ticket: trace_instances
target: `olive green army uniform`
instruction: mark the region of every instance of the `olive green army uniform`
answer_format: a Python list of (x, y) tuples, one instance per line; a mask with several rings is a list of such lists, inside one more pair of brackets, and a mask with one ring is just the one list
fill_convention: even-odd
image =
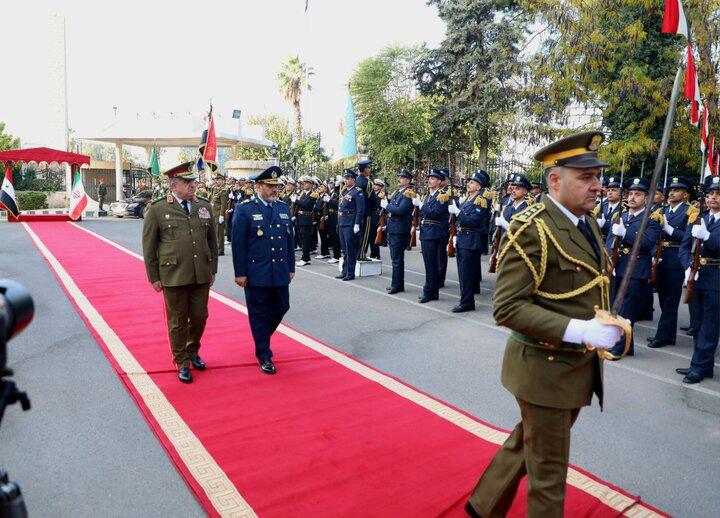
[(178, 368), (189, 366), (190, 361), (198, 355), (201, 339), (208, 315), (207, 309), (210, 285), (217, 270), (217, 242), (211, 205), (207, 200), (197, 197), (190, 201), (190, 211), (188, 215), (173, 194), (152, 201), (144, 220), (143, 233), (143, 254), (148, 278), (151, 283), (158, 281), (162, 282), (170, 343), (174, 361)]
[[(228, 216), (226, 212), (228, 208), (228, 204), (229, 196), (227, 188), (223, 187), (212, 187), (210, 194), (210, 200), (213, 212), (215, 233), (217, 237), (217, 249), (219, 254), (224, 255), (226, 219)], [(223, 217), (223, 221), (221, 224), (218, 218)]]
[(563, 343), (564, 333), (571, 319), (593, 319), (595, 306), (607, 309), (609, 279), (606, 274), (607, 257), (603, 250), (599, 225), (589, 214), (584, 217), (600, 252), (593, 249), (591, 243), (561, 210), (555, 201), (543, 195), (542, 200), (514, 217), (502, 244), (494, 300), (494, 316), (498, 323), (512, 330), (506, 346), (501, 375), (502, 384), (517, 398), (522, 418), (484, 473), (470, 497), (469, 504), (482, 517), (504, 516), (509, 510), (521, 479), (527, 475), (527, 515), (537, 517), (562, 517), (569, 455), (570, 430), (582, 406), (590, 405), (593, 393), (603, 402), (602, 362), (597, 353), (580, 344)]

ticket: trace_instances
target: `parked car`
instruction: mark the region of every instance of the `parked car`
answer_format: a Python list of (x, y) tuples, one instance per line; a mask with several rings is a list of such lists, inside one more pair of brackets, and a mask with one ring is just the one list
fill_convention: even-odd
[(137, 193), (131, 199), (111, 203), (109, 207), (109, 214), (122, 218), (126, 216), (133, 217), (143, 218), (152, 199), (152, 190), (146, 190)]

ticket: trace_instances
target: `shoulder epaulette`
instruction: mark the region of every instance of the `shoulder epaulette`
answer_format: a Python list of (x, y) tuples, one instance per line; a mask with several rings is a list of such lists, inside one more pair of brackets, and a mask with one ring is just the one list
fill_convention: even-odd
[(279, 198), (276, 201), (286, 205), (288, 204), (283, 200)]
[(151, 201), (151, 204), (153, 204), (160, 201), (165, 199), (167, 197), (163, 196), (159, 196)]
[(483, 194), (484, 197), (489, 200), (492, 200), (497, 196), (497, 192), (492, 190), (488, 190), (490, 189), (486, 190), (485, 191)]
[(248, 198), (239, 203), (242, 205), (242, 204), (246, 204), (250, 202), (252, 199), (253, 198)]
[(534, 197), (530, 196), (525, 198), (525, 202), (529, 205), (527, 206), (531, 206), (537, 203)]
[(407, 197), (413, 199), (416, 197), (416, 193), (410, 189), (407, 189), (403, 194)]
[(488, 200), (483, 196), (477, 196), (474, 201), (474, 205), (479, 206), (482, 208), (487, 208), (488, 206)]
[(208, 198), (204, 197), (200, 195), (197, 195), (197, 198), (204, 201), (209, 202)]
[(664, 223), (664, 219), (661, 213), (661, 209), (658, 209), (651, 213), (650, 218), (656, 221), (661, 225), (665, 224)]
[(688, 224), (693, 224), (697, 219), (700, 213), (700, 211), (695, 207), (691, 205), (687, 208)]
[(310, 195), (311, 197), (316, 199), (319, 198), (319, 194), (315, 192), (311, 192)]
[(445, 191), (440, 191), (437, 196), (436, 199), (441, 202), (446, 202), (450, 199), (450, 194), (449, 190)]
[(517, 220), (523, 223), (525, 223), (533, 219), (539, 214), (545, 210), (545, 206), (544, 203), (535, 203), (514, 216), (513, 216), (512, 220)]

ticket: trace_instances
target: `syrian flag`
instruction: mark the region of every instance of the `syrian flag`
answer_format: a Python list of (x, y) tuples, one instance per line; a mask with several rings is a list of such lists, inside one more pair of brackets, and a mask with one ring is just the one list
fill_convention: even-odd
[(687, 22), (682, 5), (681, 0), (665, 0), (665, 5), (664, 18), (661, 31), (663, 33), (681, 34), (688, 38), (688, 29)]
[(6, 165), (6, 172), (0, 190), (0, 206), (3, 207), (16, 218), (19, 216), (19, 209), (14, 188), (12, 174), (12, 167), (10, 161)]
[(215, 131), (212, 105), (210, 105), (210, 109), (207, 116), (208, 121), (208, 125), (207, 129), (203, 131), (199, 147), (200, 161), (198, 168), (199, 172), (209, 172), (205, 170), (206, 166), (210, 169), (210, 172), (215, 172), (218, 167), (216, 162), (217, 158), (217, 144)]
[(700, 148), (703, 154), (706, 150), (708, 145), (709, 131), (709, 114), (707, 105), (706, 103), (703, 107), (702, 123)]
[(78, 220), (81, 216), (87, 204), (87, 197), (81, 180), (79, 168), (76, 168), (73, 180), (71, 195), (71, 201), (69, 215), (72, 220)]
[(687, 41), (687, 61), (686, 70), (685, 93), (685, 98), (691, 101), (691, 113), (690, 120), (691, 124), (697, 126), (700, 121), (699, 113), (700, 101), (700, 92), (692, 49), (690, 41)]

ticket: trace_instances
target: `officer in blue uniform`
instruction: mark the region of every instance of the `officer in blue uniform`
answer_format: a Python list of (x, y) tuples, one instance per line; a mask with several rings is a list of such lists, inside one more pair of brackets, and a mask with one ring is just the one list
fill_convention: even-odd
[[(447, 242), (446, 246), (438, 248), (438, 280), (440, 289), (445, 287), (448, 260), (447, 249)], [(440, 193), (449, 195), (448, 203), (456, 202), (459, 200), (458, 191), (451, 184), (450, 171), (446, 169), (440, 169), (444, 177), (440, 187)], [(449, 240), (449, 219), (448, 222), (448, 234), (447, 239)]]
[(431, 169), (428, 175), (428, 182), (429, 192), (422, 201), (417, 197), (412, 202), (419, 208), (420, 230), (420, 238), (426, 275), (426, 279), (423, 288), (423, 293), (419, 298), (419, 303), (426, 303), (433, 300), (438, 300), (440, 287), (438, 257), (441, 249), (445, 253), (449, 236), (449, 219), (448, 204), (450, 195), (448, 191), (440, 192), (441, 183), (445, 177), (442, 171), (438, 169)]
[(363, 193), (365, 200), (365, 204), (360, 233), (359, 252), (358, 260), (363, 261), (367, 261), (367, 250), (371, 242), (375, 237), (371, 231), (371, 217), (379, 205), (379, 200), (373, 188), (373, 181), (370, 175), (371, 173), (372, 160), (368, 158), (359, 161), (357, 165), (359, 173), (356, 181), (356, 188)]
[(532, 187), (531, 183), (524, 174), (518, 173), (510, 175), (509, 182), (510, 188), (508, 189), (510, 194), (511, 202), (505, 206), (501, 215), (496, 217), (495, 224), (503, 229), (504, 233), (509, 227), (510, 221), (513, 216), (523, 211), (529, 206), (526, 198)]
[(276, 369), (272, 361), (273, 355), (270, 346), (270, 338), (281, 322), (284, 315), (289, 309), (289, 285), (295, 274), (294, 238), (289, 205), (277, 200), (278, 180), (283, 171), (274, 165), (255, 177), (256, 195), (240, 203), (234, 210), (232, 244), (233, 261), (236, 284), (244, 288), (250, 326), (255, 344), (256, 354), (262, 372), (275, 375)]
[[(633, 178), (628, 188), (628, 211), (623, 213), (621, 221), (612, 225), (611, 232), (606, 241), (606, 246), (611, 257), (616, 237), (620, 240), (617, 264), (614, 265), (614, 275), (611, 286), (611, 304), (614, 303), (615, 295), (624, 275), (641, 221), (647, 200), (647, 194), (649, 190), (649, 180), (642, 178)], [(649, 288), (648, 281), (651, 274), (652, 260), (662, 227), (658, 221), (658, 216), (654, 214), (648, 222), (647, 228), (642, 237), (642, 241), (635, 267), (632, 273), (632, 278), (620, 311), (621, 315), (629, 320), (633, 326), (638, 319), (646, 293)], [(619, 359), (624, 347), (625, 339), (621, 338), (612, 350), (608, 351), (615, 359)], [(634, 356), (634, 339), (627, 355)]]
[(621, 198), (622, 195), (620, 178), (612, 176), (607, 179), (606, 183), (605, 196), (600, 205), (596, 207), (594, 214), (602, 232), (603, 239), (607, 239), (607, 237), (610, 233), (612, 225), (616, 220), (623, 209)]
[(693, 244), (699, 244), (699, 263), (694, 291), (694, 298), (699, 326), (694, 342), (694, 351), (690, 367), (677, 369), (676, 372), (685, 376), (683, 382), (690, 384), (698, 383), (705, 378), (712, 378), (714, 374), (714, 360), (720, 336), (720, 176), (709, 176), (705, 182), (705, 199), (708, 210), (702, 214), (686, 233), (681, 245), (679, 253), (681, 262), (686, 268), (686, 280), (692, 275), (693, 255)]
[(467, 197), (459, 207), (453, 202), (449, 207), (449, 212), (456, 216), (456, 253), (461, 295), (460, 303), (452, 308), (452, 312), (457, 313), (475, 310), (475, 304), (474, 295), (481, 269), (481, 260), (482, 254), (487, 252), (487, 234), (490, 212), (488, 200), (482, 195), (481, 188), (489, 183), (489, 178), (484, 171), (478, 171), (467, 182)]
[(339, 203), (338, 216), (339, 235), (343, 254), (343, 266), (342, 273), (335, 277), (344, 281), (349, 281), (355, 279), (355, 269), (360, 249), (361, 230), (366, 211), (366, 197), (356, 184), (358, 175), (353, 169), (346, 169), (343, 178), (345, 188), (342, 192), (342, 197)]
[(413, 200), (416, 198), (411, 186), (414, 175), (402, 167), (398, 172), (398, 189), (390, 198), (381, 200), (381, 207), (386, 210), (386, 229), (392, 264), (392, 278), (391, 283), (387, 290), (389, 294), (404, 292), (404, 261), (405, 251), (410, 244), (413, 215)]
[(663, 228), (661, 235), (662, 246), (657, 267), (656, 285), (661, 312), (656, 335), (650, 339), (649, 348), (658, 348), (675, 344), (677, 330), (678, 310), (682, 294), (682, 289), (685, 269), (679, 259), (679, 247), (685, 235), (687, 227), (697, 219), (699, 211), (685, 202), (690, 186), (688, 181), (682, 177), (672, 177), (667, 188), (667, 197), (669, 204), (658, 209), (657, 213), (662, 216)]

